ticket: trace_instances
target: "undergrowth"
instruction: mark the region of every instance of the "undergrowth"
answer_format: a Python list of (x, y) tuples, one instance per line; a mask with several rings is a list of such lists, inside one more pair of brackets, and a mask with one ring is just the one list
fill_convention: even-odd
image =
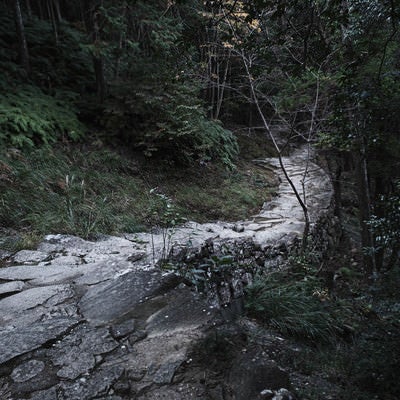
[(318, 342), (328, 342), (344, 335), (346, 331), (345, 322), (349, 310), (345, 306), (330, 298), (322, 281), (315, 276), (305, 276), (298, 281), (295, 276), (288, 276), (284, 273), (277, 272), (256, 279), (247, 291), (247, 301), (246, 306), (249, 314), (263, 321), (273, 328), (287, 335)]
[[(323, 400), (327, 398), (349, 400), (365, 400), (369, 399), (396, 400), (400, 398), (400, 383), (398, 379), (400, 364), (400, 305), (397, 299), (400, 286), (400, 269), (397, 265), (381, 275), (372, 283), (353, 265), (351, 275), (348, 267), (336, 265), (337, 271), (336, 287), (328, 289), (326, 280), (318, 267), (318, 258), (308, 255), (304, 257), (292, 257), (289, 268), (258, 277), (248, 290), (246, 304), (249, 315), (257, 319), (270, 328), (277, 330), (296, 343), (297, 350), (295, 357), (291, 351), (280, 353), (280, 362), (296, 373), (297, 393), (302, 400)], [(346, 254), (341, 254), (335, 262), (340, 259), (342, 265), (346, 264)]]
[(0, 226), (17, 229), (29, 229), (37, 234), (66, 233), (77, 235), (87, 238), (99, 233), (112, 234), (141, 231), (151, 227), (154, 219), (154, 211), (159, 208), (153, 201), (162, 203), (163, 196), (154, 196), (150, 190), (157, 187), (157, 192), (168, 197), (182, 218), (197, 220), (212, 219), (232, 220), (252, 214), (260, 207), (268, 194), (272, 183), (269, 175), (263, 175), (254, 165), (246, 173), (232, 172), (213, 164), (184, 171), (178, 169), (173, 165), (135, 160), (132, 156), (128, 158), (108, 149), (74, 145), (59, 147), (46, 147), (24, 151), (9, 149), (0, 154)]
[[(365, 287), (360, 296), (353, 300), (353, 318), (357, 318), (358, 327), (351, 341), (335, 341), (332, 346), (304, 347), (301, 356), (292, 362), (296, 371), (306, 375), (320, 374), (337, 387), (337, 398), (345, 400), (368, 400), (372, 399), (387, 400), (396, 400), (400, 398), (400, 383), (398, 379), (398, 373), (400, 366), (400, 306), (392, 291), (396, 287), (397, 294), (400, 286), (400, 267), (395, 267), (390, 273), (382, 275), (372, 286)], [(310, 385), (301, 389), (301, 398), (305, 400), (321, 400), (327, 398)]]
[(26, 153), (12, 151), (2, 155), (1, 162), (2, 173), (0, 181), (1, 191), (0, 200), (2, 204), (0, 215), (0, 222), (2, 226), (19, 228), (28, 227), (40, 233), (70, 233), (87, 238), (92, 234), (100, 232), (107, 233), (115, 231), (132, 231), (140, 228), (140, 209), (146, 206), (146, 189), (141, 181), (133, 177), (128, 180), (130, 164), (109, 151), (99, 151), (87, 154), (83, 154), (78, 151), (62, 152), (47, 147)]

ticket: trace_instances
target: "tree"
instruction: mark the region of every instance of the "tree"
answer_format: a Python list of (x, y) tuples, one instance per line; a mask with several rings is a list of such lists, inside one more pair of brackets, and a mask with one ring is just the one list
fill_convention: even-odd
[(88, 48), (90, 51), (92, 56), (96, 85), (96, 90), (98, 98), (101, 104), (104, 101), (106, 93), (106, 83), (104, 69), (104, 65), (102, 44), (100, 23), (101, 15), (100, 4), (98, 1), (90, 0), (85, 0), (83, 3), (83, 16), (86, 29), (91, 42)]
[[(277, 26), (269, 27), (271, 19), (271, 10), (264, 7), (256, 12), (248, 9), (246, 4), (242, 2), (232, 2), (232, 8), (221, 8), (220, 14), (232, 34), (228, 46), (232, 54), (243, 63), (243, 75), (246, 80), (250, 92), (249, 101), (254, 104), (267, 136), (274, 146), (282, 170), (298, 201), (304, 215), (305, 225), (303, 236), (303, 248), (305, 249), (310, 228), (310, 218), (306, 200), (305, 188), (304, 184), (308, 170), (304, 172), (302, 188), (296, 188), (283, 163), (283, 156), (285, 149), (289, 142), (295, 140), (302, 141), (310, 147), (312, 143), (316, 141), (317, 131), (329, 112), (329, 89), (331, 77), (324, 69), (324, 65), (331, 55), (327, 53), (320, 64), (308, 65), (308, 51), (302, 46), (300, 50), (296, 49), (286, 49), (285, 44), (292, 37), (287, 33), (276, 36), (270, 32)], [(275, 133), (275, 129), (270, 121), (277, 121), (286, 128), (287, 141), (283, 146), (279, 143)], [(301, 59), (301, 69), (280, 66), (283, 59), (297, 65)], [(278, 39), (283, 42), (283, 49), (278, 50), (275, 44)], [(305, 42), (310, 41), (310, 29), (307, 28)], [(304, 53), (300, 56), (295, 54), (295, 50)], [(271, 44), (266, 46), (266, 40)]]
[(26, 38), (20, 3), (19, 0), (13, 0), (13, 6), (15, 22), (16, 29), (18, 40), (19, 57), (19, 61), (25, 70), (27, 75), (29, 76), (31, 71), (29, 57), (28, 48)]
[[(381, 269), (384, 257), (383, 250), (375, 248), (376, 238), (367, 223), (373, 215), (383, 217), (386, 210), (377, 199), (390, 193), (399, 174), (390, 171), (390, 165), (399, 161), (393, 149), (398, 148), (399, 119), (397, 110), (399, 103), (399, 5), (393, 1), (377, 1), (351, 0), (342, 2), (262, 0), (250, 2), (231, 1), (223, 3), (215, 2), (220, 12), (213, 17), (219, 22), (222, 13), (225, 25), (229, 25), (232, 36), (228, 41), (231, 47), (230, 60), (232, 65), (240, 59), (244, 68), (235, 71), (241, 84), (246, 80), (250, 91), (250, 96), (239, 85), (234, 89), (255, 106), (265, 129), (279, 154), (281, 150), (271, 134), (277, 121), (287, 127), (288, 140), (303, 140), (308, 144), (317, 143), (331, 153), (328, 161), (335, 190), (337, 215), (340, 215), (341, 193), (341, 176), (344, 164), (353, 164), (352, 174), (357, 193), (362, 244), (366, 269), (370, 272)], [(220, 27), (220, 36), (227, 30)], [(235, 82), (231, 75), (230, 82)]]

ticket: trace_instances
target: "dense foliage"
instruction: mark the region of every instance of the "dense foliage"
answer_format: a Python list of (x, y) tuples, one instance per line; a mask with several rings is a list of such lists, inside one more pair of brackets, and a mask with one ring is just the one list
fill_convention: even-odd
[[(217, 120), (208, 120), (205, 105), (200, 98), (200, 84), (191, 72), (193, 67), (194, 44), (186, 32), (185, 19), (199, 19), (196, 10), (183, 4), (171, 4), (161, 1), (102, 2), (90, 1), (75, 4), (69, 8), (62, 2), (21, 3), (15, 2), (22, 11), (22, 20), (10, 5), (1, 4), (1, 35), (2, 66), (0, 124), (0, 139), (3, 144), (21, 147), (53, 142), (62, 138), (76, 140), (83, 137), (85, 131), (98, 131), (104, 141), (140, 149), (147, 156), (160, 155), (164, 158), (185, 163), (201, 160), (219, 160), (231, 168), (238, 151), (235, 138)], [(20, 36), (18, 26), (22, 27), (23, 41), (14, 39)], [(25, 50), (26, 63), (21, 62), (21, 55)]]
[[(325, 260), (299, 275), (293, 265), (290, 273), (265, 274), (257, 278), (247, 294), (249, 314), (288, 335), (321, 343), (351, 338), (336, 355), (343, 359), (342, 374), (348, 381), (343, 398), (370, 398), (371, 393), (387, 400), (399, 399), (399, 384), (393, 371), (398, 371), (399, 361), (396, 354), (390, 361), (391, 349), (398, 349), (399, 303), (400, 207), (400, 2), (392, 0), (213, 0), (69, 0), (5, 0), (0, 5), (0, 227), (28, 228), (40, 233), (66, 232), (88, 237), (99, 232), (136, 231), (152, 224), (166, 229), (172, 218), (165, 206), (173, 202), (177, 212), (200, 218), (240, 219), (256, 207), (262, 191), (266, 192), (265, 176), (243, 163), (245, 174), (235, 170), (238, 152), (239, 130), (249, 132), (254, 148), (261, 148), (256, 129), (273, 142), (279, 154), (295, 143), (317, 146), (333, 181), (337, 218), (343, 222), (359, 220), (351, 236), (362, 257), (351, 254), (348, 260)], [(194, 284), (224, 272), (225, 264), (212, 260), (188, 274)], [(333, 290), (339, 275), (351, 304), (341, 304)], [(265, 154), (248, 150), (248, 160)], [(324, 270), (333, 262), (335, 271)], [(322, 275), (332, 272), (330, 279)]]
[(174, 2), (162, 0), (113, 2), (92, 0), (67, 2), (59, 0), (43, 0), (36, 2), (12, 0), (1, 3), (0, 32), (1, 58), (0, 141), (4, 147), (32, 147), (61, 141), (92, 140), (100, 138), (102, 142), (137, 150), (147, 157), (157, 157), (189, 165), (217, 159), (232, 169), (238, 150), (236, 137), (218, 120), (256, 126), (261, 122), (270, 134), (277, 126), (287, 134), (288, 143), (293, 140), (319, 144), (321, 148), (331, 153), (327, 162), (335, 185), (337, 209), (340, 218), (341, 186), (346, 179), (356, 188), (358, 213), (366, 270), (370, 273), (389, 265), (394, 253), (389, 247), (396, 239), (396, 233), (386, 228), (385, 241), (380, 233), (392, 214), (399, 163), (400, 52), (399, 45), (400, 6), (391, 0), (309, 1), (209, 1), (183, 0)]

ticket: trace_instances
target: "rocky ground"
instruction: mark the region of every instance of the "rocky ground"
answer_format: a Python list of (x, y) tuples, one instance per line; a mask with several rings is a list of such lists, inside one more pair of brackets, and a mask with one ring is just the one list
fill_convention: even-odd
[[(114, 237), (106, 236), (94, 242), (72, 236), (48, 235), (35, 251), (23, 250), (15, 254), (1, 253), (6, 267), (0, 269), (0, 399), (70, 400), (91, 399), (214, 399), (223, 400), (262, 399), (289, 399), (294, 397), (289, 391), (305, 382), (284, 368), (268, 349), (277, 348), (284, 339), (266, 332), (261, 337), (252, 322), (240, 317), (240, 297), (251, 276), (241, 275), (224, 287), (223, 282), (205, 295), (196, 290), (187, 277), (164, 268), (160, 262), (167, 255), (180, 262), (193, 261), (221, 251), (239, 253), (251, 250), (265, 255), (258, 264), (268, 265), (266, 254), (298, 241), (304, 227), (304, 217), (292, 190), (280, 171), (276, 169), (281, 181), (277, 197), (251, 219), (232, 224), (219, 222), (204, 224), (189, 223), (174, 230)], [(321, 168), (308, 161), (307, 149), (303, 148), (284, 160), (289, 174), (301, 194), (304, 188), (313, 223), (329, 208), (332, 194), (329, 178)], [(256, 160), (267, 168), (278, 168), (277, 159)], [(258, 338), (249, 343), (249, 337)]]

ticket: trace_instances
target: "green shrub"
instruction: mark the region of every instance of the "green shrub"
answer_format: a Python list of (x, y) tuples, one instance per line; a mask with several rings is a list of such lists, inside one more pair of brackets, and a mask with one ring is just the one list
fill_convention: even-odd
[(0, 142), (5, 146), (24, 147), (26, 146), (31, 147), (37, 144), (46, 144), (53, 143), (65, 136), (71, 139), (75, 140), (79, 138), (83, 135), (84, 128), (77, 118), (76, 111), (67, 95), (71, 94), (59, 92), (55, 97), (47, 95), (38, 88), (30, 85), (21, 85), (15, 88), (7, 87), (2, 87), (2, 93), (0, 93)]
[(109, 139), (119, 139), (130, 146), (142, 149), (144, 153), (148, 157), (159, 154), (166, 158), (185, 163), (191, 162), (195, 160), (215, 160), (222, 161), (228, 168), (233, 168), (238, 152), (237, 140), (231, 132), (223, 128), (219, 122), (208, 120), (202, 107), (196, 98), (195, 88), (183, 83), (166, 84), (162, 82), (154, 82), (148, 86), (139, 85), (135, 87), (115, 87), (112, 91), (112, 96), (106, 103), (101, 120), (101, 124), (109, 133)]

